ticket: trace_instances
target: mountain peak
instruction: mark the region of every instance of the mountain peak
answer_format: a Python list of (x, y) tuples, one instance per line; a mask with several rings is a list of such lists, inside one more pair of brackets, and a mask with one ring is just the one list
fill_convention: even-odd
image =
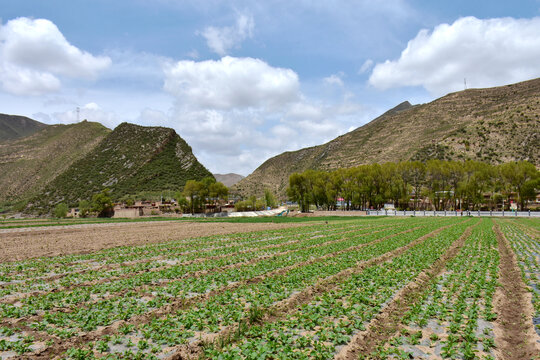
[(540, 141), (540, 101), (540, 78), (516, 84), (486, 89), (475, 89), (449, 94), (427, 104), (413, 105), (405, 101), (368, 123), (325, 144), (280, 154), (266, 161), (251, 174), (232, 188), (243, 195), (261, 194), (264, 188), (270, 188), (277, 194), (284, 196), (290, 174), (310, 169), (327, 170), (352, 167), (364, 164), (416, 160), (425, 161), (430, 159), (451, 160), (478, 160), (494, 164), (517, 160), (527, 160), (538, 166), (540, 165), (540, 151), (537, 145)]
[(34, 134), (36, 132), (48, 126), (48, 125), (26, 117), (16, 115), (0, 114), (0, 141), (13, 140)]

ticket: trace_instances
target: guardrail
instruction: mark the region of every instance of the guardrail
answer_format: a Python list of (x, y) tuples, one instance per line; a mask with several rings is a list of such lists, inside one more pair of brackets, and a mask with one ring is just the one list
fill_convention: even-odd
[(389, 210), (367, 210), (366, 212), (368, 216), (454, 216), (452, 217), (461, 216), (472, 216), (481, 217), (485, 216), (498, 217), (536, 217), (540, 218), (540, 212), (536, 211), (433, 211), (423, 210), (411, 211)]

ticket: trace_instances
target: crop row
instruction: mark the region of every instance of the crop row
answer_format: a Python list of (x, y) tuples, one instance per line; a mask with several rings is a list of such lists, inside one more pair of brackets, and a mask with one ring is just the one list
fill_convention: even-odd
[[(172, 254), (178, 254), (188, 251), (193, 251), (244, 244), (256, 241), (272, 240), (296, 235), (298, 231), (294, 228), (230, 235), (226, 236), (218, 235), (172, 241), (166, 243), (152, 244), (140, 246), (125, 246), (108, 249), (89, 254), (66, 255), (49, 258), (40, 258), (17, 262), (0, 264), (0, 281), (7, 282), (16, 280), (33, 279), (40, 277), (67, 274), (107, 264), (117, 264), (142, 259), (146, 260), (163, 255), (163, 251)], [(348, 228), (369, 227), (377, 223), (377, 221), (363, 224), (346, 223), (339, 227), (335, 224), (327, 226), (327, 231), (347, 231)], [(305, 232), (317, 233), (322, 230), (322, 225), (305, 227)]]
[(497, 285), (499, 257), (495, 233), (491, 229), (493, 221), (484, 219), (482, 224), (474, 230), (457, 256), (448, 262), (445, 271), (425, 291), (419, 301), (415, 303), (403, 318), (403, 326), (400, 333), (393, 338), (384, 349), (379, 349), (377, 356), (383, 358), (432, 358), (432, 357), (472, 359), (479, 358), (492, 359), (494, 355), (493, 349), (495, 345), (493, 330), (496, 315), (493, 311), (493, 298)]
[(508, 221), (499, 221), (502, 231), (510, 243), (516, 255), (524, 283), (528, 285), (531, 291), (534, 310), (533, 322), (536, 331), (540, 336), (540, 244), (539, 239), (522, 231), (515, 223)]
[[(146, 253), (134, 251), (137, 257), (133, 256), (131, 261), (118, 263), (106, 267), (100, 266), (83, 271), (77, 269), (60, 277), (56, 276), (48, 279), (29, 280), (7, 285), (0, 289), (0, 296), (3, 296), (34, 291), (51, 291), (63, 287), (73, 287), (94, 281), (111, 280), (120, 277), (128, 277), (143, 272), (166, 268), (172, 265), (195, 261), (210, 260), (214, 257), (223, 257), (233, 254), (256, 252), (269, 248), (275, 248), (277, 252), (281, 246), (294, 243), (298, 244), (308, 239), (341, 234), (353, 233), (360, 230), (364, 230), (364, 227), (348, 227), (344, 230), (326, 229), (323, 233), (320, 228), (314, 229), (304, 229), (304, 231), (278, 236), (271, 236), (267, 234), (257, 237), (247, 236), (248, 239), (240, 239), (232, 243), (228, 241), (223, 245), (208, 244), (205, 238), (200, 239), (199, 243), (195, 243), (174, 248), (167, 252), (160, 246), (158, 256), (150, 256)], [(380, 226), (369, 226), (365, 230), (376, 231)]]
[[(435, 228), (435, 226), (429, 229), (419, 229), (382, 242), (367, 246), (356, 251), (328, 258), (320, 262), (316, 262), (290, 270), (287, 273), (265, 278), (259, 283), (249, 284), (227, 291), (189, 309), (180, 311), (175, 314), (158, 319), (154, 319), (148, 323), (132, 329), (124, 337), (106, 338), (100, 341), (98, 351), (105, 350), (113, 350), (119, 345), (130, 348), (134, 351), (146, 351), (146, 343), (153, 351), (167, 351), (167, 347), (189, 342), (201, 334), (217, 333), (228, 326), (241, 323), (252, 322), (263, 314), (272, 305), (288, 297), (325, 278), (357, 265), (359, 261), (363, 261), (380, 255), (405, 245)], [(142, 343), (144, 349), (132, 345)], [(86, 351), (91, 349), (79, 350)]]
[[(319, 237), (334, 234), (341, 234), (357, 231), (362, 229), (366, 230), (392, 226), (391, 224), (378, 224), (374, 222), (367, 225), (349, 224), (341, 228), (318, 226), (293, 230), (289, 229), (282, 234), (271, 232), (245, 234), (245, 239), (238, 235), (233, 238), (229, 237), (224, 239), (204, 238), (185, 240), (178, 243), (172, 242), (169, 249), (164, 248), (162, 244), (132, 247), (131, 251), (127, 248), (114, 249), (115, 254), (110, 254), (114, 250), (105, 250), (107, 261), (107, 265), (96, 259), (104, 256), (97, 252), (93, 259), (86, 255), (86, 260), (61, 265), (63, 270), (55, 268), (63, 259), (56, 263), (53, 258), (47, 261), (47, 272), (38, 274), (34, 272), (30, 273), (25, 269), (21, 273), (13, 272), (10, 284), (4, 282), (0, 287), (0, 297), (14, 293), (40, 290), (44, 291), (54, 289), (58, 286), (71, 286), (98, 279), (102, 276), (106, 278), (126, 274), (131, 274), (167, 265), (219, 255), (225, 255), (242, 251), (257, 250), (266, 246), (276, 247), (287, 242), (296, 242), (311, 237)], [(35, 262), (39, 263), (44, 259), (36, 259)], [(17, 264), (12, 264), (11, 268), (16, 268)]]
[[(280, 248), (266, 249), (260, 252), (254, 252), (225, 257), (218, 260), (212, 259), (203, 262), (173, 265), (160, 271), (144, 272), (113, 281), (61, 291), (39, 294), (22, 299), (18, 304), (0, 304), (0, 313), (5, 317), (17, 318), (32, 315), (37, 315), (39, 310), (49, 310), (55, 308), (76, 308), (81, 312), (81, 304), (88, 302), (94, 305), (101, 300), (106, 300), (110, 303), (114, 298), (122, 300), (125, 291), (129, 291), (131, 296), (137, 287), (145, 286), (144, 291), (154, 296), (160, 293), (178, 297), (179, 287), (179, 278), (201, 284), (205, 277), (220, 276), (224, 267), (236, 263), (240, 266), (228, 270), (232, 272), (241, 272), (250, 267), (255, 267), (259, 265), (274, 265), (279, 264), (279, 260), (288, 260), (293, 256), (308, 256), (312, 251), (312, 247), (321, 246), (322, 251), (333, 251), (355, 245), (358, 237), (363, 235), (363, 232), (340, 235), (335, 235), (312, 237), (307, 237), (298, 243), (286, 245)], [(390, 234), (404, 230), (405, 226), (384, 230), (380, 234)], [(173, 280), (170, 284), (163, 284), (165, 280)], [(276, 250), (290, 250), (280, 253)], [(248, 263), (252, 260), (257, 260), (252, 264)], [(207, 274), (200, 274), (205, 270)], [(261, 258), (263, 254), (267, 258)], [(376, 236), (378, 232), (371, 235)]]
[[(157, 285), (147, 286), (143, 293), (127, 292), (120, 296), (112, 296), (97, 302), (95, 296), (99, 291), (99, 287), (104, 285), (75, 290), (87, 291), (86, 297), (78, 297), (82, 292), (60, 293), (57, 297), (53, 294), (48, 294), (42, 297), (32, 297), (25, 299), (26, 303), (12, 305), (8, 304), (1, 304), (4, 317), (19, 318), (39, 313), (40, 320), (31, 323), (31, 328), (40, 332), (45, 331), (56, 336), (67, 338), (75, 334), (78, 330), (87, 331), (97, 327), (107, 325), (118, 319), (128, 319), (135, 315), (154, 310), (172, 301), (177, 302), (181, 299), (207, 293), (213, 289), (222, 288), (236, 282), (246, 281), (251, 278), (310, 259), (327, 255), (337, 251), (343, 251), (358, 244), (367, 243), (376, 239), (398, 233), (404, 226), (362, 236), (351, 236), (340, 242), (335, 242), (324, 245), (330, 239), (326, 237), (311, 238), (306, 241), (321, 241), (321, 246), (309, 249), (301, 249), (292, 254), (274, 257), (219, 273), (212, 273), (196, 278), (187, 278), (162, 286)], [(133, 286), (134, 282), (124, 278), (122, 285), (128, 288)], [(110, 295), (111, 288), (104, 288), (105, 294)], [(184, 273), (178, 272), (170, 275), (181, 277)], [(65, 306), (66, 310), (56, 311)], [(157, 277), (163, 277), (163, 273)], [(302, 229), (296, 230), (301, 233)], [(152, 300), (148, 301), (149, 296)]]
[(205, 349), (206, 355), (213, 358), (219, 358), (221, 353), (228, 353), (227, 358), (234, 359), (276, 358), (299, 359), (331, 359), (351, 338), (356, 332), (364, 330), (366, 326), (396, 294), (399, 290), (415, 278), (423, 270), (433, 264), (464, 231), (470, 223), (461, 222), (460, 224), (450, 227), (414, 246), (404, 253), (384, 263), (366, 268), (361, 272), (353, 275), (342, 282), (335, 288), (316, 297), (311, 301), (301, 306), (286, 317), (277, 321), (250, 327), (234, 342), (223, 347), (209, 347)]

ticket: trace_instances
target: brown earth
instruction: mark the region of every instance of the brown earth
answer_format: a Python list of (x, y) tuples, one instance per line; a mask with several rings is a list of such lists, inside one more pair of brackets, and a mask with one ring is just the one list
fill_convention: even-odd
[(499, 279), (501, 286), (495, 294), (494, 308), (498, 316), (494, 330), (496, 343), (498, 350), (498, 358), (511, 360), (540, 359), (540, 345), (536, 342), (538, 338), (532, 324), (534, 310), (531, 303), (531, 296), (522, 280), (516, 257), (508, 241), (500, 229), (497, 223), (493, 228), (497, 236), (500, 254)]
[(9, 229), (0, 229), (0, 262), (18, 261), (37, 257), (73, 254), (83, 254), (120, 246), (142, 245), (203, 236), (250, 232), (255, 231), (280, 229), (307, 225), (294, 223), (279, 224), (273, 223), (209, 223), (162, 221), (163, 222), (141, 223), (91, 224), (51, 227), (40, 227)]

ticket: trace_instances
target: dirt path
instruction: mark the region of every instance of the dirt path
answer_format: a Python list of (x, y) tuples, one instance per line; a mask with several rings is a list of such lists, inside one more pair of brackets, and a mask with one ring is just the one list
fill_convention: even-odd
[(220, 223), (209, 223), (166, 221), (160, 222), (91, 224), (56, 227), (42, 227), (24, 228), (24, 231), (7, 231), (20, 229), (10, 229), (0, 230), (0, 262), (9, 262), (45, 256), (46, 257), (71, 254), (83, 254), (120, 246), (142, 245), (203, 236), (250, 232), (264, 230), (271, 230), (310, 225), (316, 225), (312, 223)]
[(410, 308), (423, 292), (430, 282), (443, 272), (448, 261), (455, 257), (463, 246), (466, 239), (470, 236), (472, 229), (480, 223), (479, 221), (476, 225), (469, 226), (464, 232), (438, 260), (428, 269), (419, 274), (416, 279), (411, 282), (400, 291), (394, 298), (368, 325), (365, 330), (356, 334), (344, 348), (335, 356), (334, 360), (357, 360), (361, 354), (369, 356), (377, 347), (390, 339), (399, 329), (402, 317)]
[(534, 311), (531, 302), (531, 296), (522, 280), (516, 257), (508, 241), (500, 229), (498, 223), (493, 227), (497, 237), (500, 255), (499, 280), (501, 285), (495, 294), (494, 308), (498, 316), (495, 325), (495, 340), (498, 350), (499, 358), (507, 360), (515, 360), (536, 359), (540, 358), (540, 346), (538, 342), (539, 338), (532, 325), (532, 319)]

